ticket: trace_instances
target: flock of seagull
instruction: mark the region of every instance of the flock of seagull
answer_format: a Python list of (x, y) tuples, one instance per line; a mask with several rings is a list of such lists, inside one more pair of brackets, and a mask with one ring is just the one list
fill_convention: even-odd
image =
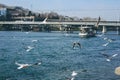
[[(18, 70), (25, 68), (35, 66), (37, 66), (41, 64), (41, 62), (37, 62), (33, 64), (24, 63), (26, 64), (16, 62), (14, 63), (18, 66), (17, 69), (20, 69)], [(26, 47), (25, 48), (26, 52), (29, 52), (33, 49), (35, 48), (32, 46), (28, 46)], [(39, 41), (38, 40), (33, 40), (30, 42), (34, 43)], [(29, 32), (26, 32), (26, 34), (29, 34)], [(24, 43), (21, 44), (26, 45)], [(24, 39), (23, 38), (23, 40), (24, 40)]]
[[(119, 55), (118, 53), (117, 53), (110, 55), (104, 52), (100, 52), (99, 54), (100, 54), (104, 57), (105, 57), (107, 62), (109, 62), (115, 57)], [(99, 37), (104, 38), (102, 39), (108, 41), (104, 44), (101, 46), (107, 47), (110, 43), (114, 41), (114, 39), (110, 39), (106, 37), (103, 37), (103, 35), (99, 35)], [(73, 50), (75, 47), (79, 47), (82, 48), (81, 44), (78, 42), (73, 42)], [(120, 75), (120, 66), (115, 69), (115, 73), (116, 75)], [(74, 80), (74, 79), (77, 74), (74, 70), (72, 74), (73, 75), (75, 75), (70, 79), (67, 80)]]
[[(106, 59), (106, 61), (110, 62), (111, 60), (112, 59), (117, 56), (118, 56), (118, 53), (112, 54), (114, 55), (109, 55), (103, 52), (99, 53), (104, 56)], [(113, 43), (114, 39), (110, 39), (106, 37), (102, 37), (102, 35), (99, 36), (108, 42), (106, 42), (106, 43), (101, 46), (107, 47), (105, 46), (108, 46), (112, 41)]]
[[(16, 62), (14, 63), (18, 66), (17, 69), (20, 69), (18, 70), (25, 68), (35, 66), (41, 65), (41, 62), (39, 62), (32, 64), (23, 64)], [(118, 54), (117, 53), (112, 55), (109, 55), (103, 52), (99, 53), (104, 56), (106, 59), (106, 61), (110, 62), (114, 57), (118, 56)], [(98, 36), (100, 37), (107, 41), (108, 42), (102, 45), (103, 46), (108, 46), (113, 40), (105, 37), (105, 38), (101, 36), (103, 35)], [(67, 78), (67, 80), (74, 80), (75, 78), (78, 74), (76, 71), (72, 71), (71, 76), (71, 78)], [(73, 42), (73, 46), (72, 46), (74, 50), (75, 47), (79, 47), (81, 50), (82, 46), (79, 42)], [(118, 67), (115, 69), (115, 73), (118, 75), (120, 75), (120, 67)], [(31, 51), (31, 50), (35, 48), (31, 46), (27, 46), (26, 51), (27, 52)], [(39, 40), (32, 40), (32, 42), (36, 42)], [(27, 32), (26, 34), (28, 34)], [(86, 71), (85, 70), (85, 72), (86, 72)]]
[[(111, 55), (109, 55), (103, 52), (99, 53), (104, 56), (106, 59), (106, 61), (109, 61), (107, 62), (112, 61), (110, 60), (118, 55), (118, 53)], [(102, 46), (106, 47), (107, 46), (112, 42), (115, 41), (106, 37), (102, 37), (102, 35), (99, 35), (99, 37), (100, 37), (107, 41), (108, 42), (102, 45)], [(77, 47), (82, 48), (82, 45), (78, 42), (73, 42), (73, 48), (74, 50), (76, 46)]]
[(17, 62), (14, 63), (20, 67), (16, 68), (19, 69), (26, 68), (31, 66), (40, 65), (42, 63), (40, 62), (32, 64), (21, 64)]
[[(106, 59), (106, 61), (110, 62), (113, 58), (119, 55), (120, 54), (116, 53), (112, 55), (105, 54), (104, 52), (99, 53), (102, 54)], [(110, 39), (106, 37), (102, 37), (102, 35), (99, 36), (108, 42), (102, 45), (104, 46), (108, 46), (109, 44), (110, 43), (114, 41), (114, 39)], [(114, 72), (116, 75), (120, 75), (120, 66), (116, 67)]]

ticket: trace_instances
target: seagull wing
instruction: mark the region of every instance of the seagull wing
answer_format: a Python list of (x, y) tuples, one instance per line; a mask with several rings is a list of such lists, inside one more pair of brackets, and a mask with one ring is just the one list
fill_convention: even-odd
[(102, 53), (101, 53), (104, 57), (109, 58), (110, 56), (106, 54)]
[(74, 71), (73, 71), (71, 75), (72, 76), (76, 76), (78, 73)]
[(103, 44), (103, 46), (107, 46), (109, 43), (110, 42)]
[(73, 77), (69, 80), (74, 80), (74, 77)]
[(75, 43), (73, 43), (73, 49), (75, 47)]
[(16, 69), (22, 69), (23, 67), (24, 66), (20, 66)]
[(113, 55), (111, 56), (114, 57), (115, 57), (119, 54), (115, 54)]
[(77, 43), (79, 46), (81, 49), (81, 44), (79, 43)]
[(17, 62), (14, 63), (19, 66), (24, 65)]
[(42, 63), (40, 62), (36, 63), (32, 65), (40, 65)]
[(110, 58), (116, 57), (118, 54), (113, 54)]

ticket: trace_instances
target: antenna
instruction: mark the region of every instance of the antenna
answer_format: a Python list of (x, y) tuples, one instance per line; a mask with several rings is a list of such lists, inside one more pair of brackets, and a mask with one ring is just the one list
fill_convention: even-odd
[(33, 5), (31, 3), (30, 8), (32, 12), (33, 8), (32, 10), (33, 6)]
[(98, 27), (99, 23), (101, 19), (99, 15), (99, 17), (98, 20), (95, 26)]

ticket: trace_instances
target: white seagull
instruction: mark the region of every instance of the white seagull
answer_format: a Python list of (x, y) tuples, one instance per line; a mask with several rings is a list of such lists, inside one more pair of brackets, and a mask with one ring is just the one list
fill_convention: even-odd
[(31, 64), (22, 64), (16, 62), (14, 63), (20, 67), (16, 68), (18, 69), (26, 68), (33, 65)]
[(26, 51), (28, 52), (34, 48), (35, 47), (29, 46), (27, 46), (27, 50)]
[(32, 42), (37, 42), (39, 40), (32, 40)]
[(44, 24), (48, 22), (47, 21), (48, 17), (47, 17), (43, 20), (42, 24), (43, 22)]
[(106, 56), (106, 61), (110, 62), (112, 58), (116, 57), (118, 54), (114, 54), (111, 56), (107, 54), (101, 53), (105, 58)]
[(103, 44), (103, 46), (107, 46), (109, 43), (110, 42)]
[(73, 71), (71, 75), (73, 77), (75, 77), (78, 73), (74, 71)]
[(81, 44), (78, 42), (73, 42), (73, 48), (75, 48), (75, 46), (80, 46), (78, 47), (82, 48)]
[(28, 67), (36, 65), (40, 65), (41, 63), (41, 62), (33, 64), (22, 64), (15, 62), (15, 64), (19, 66), (17, 69), (27, 68)]

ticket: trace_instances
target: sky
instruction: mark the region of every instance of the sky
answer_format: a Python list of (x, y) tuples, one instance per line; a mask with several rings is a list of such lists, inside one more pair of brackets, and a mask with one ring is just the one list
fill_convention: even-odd
[(53, 11), (58, 13), (58, 14), (74, 17), (80, 17), (78, 18), (89, 17), (96, 18), (100, 16), (102, 18), (105, 20), (118, 20), (116, 21), (120, 20), (120, 0), (0, 0), (0, 3), (3, 4), (10, 6), (21, 6), (21, 7), (29, 9), (33, 11), (42, 13), (46, 12), (50, 12)]

